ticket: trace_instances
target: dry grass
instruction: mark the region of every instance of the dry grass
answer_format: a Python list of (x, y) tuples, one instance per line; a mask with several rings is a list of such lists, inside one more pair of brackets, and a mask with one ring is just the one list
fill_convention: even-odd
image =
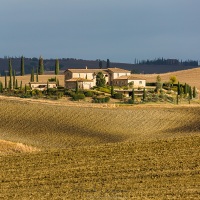
[(158, 75), (160, 75), (161, 78), (163, 82), (168, 81), (169, 81), (170, 77), (172, 76), (176, 76), (178, 81), (183, 84), (186, 82), (187, 83), (192, 86), (194, 86), (200, 89), (200, 68), (193, 68), (195, 69), (181, 70), (183, 71), (172, 72), (161, 74), (147, 74), (143, 75), (141, 74), (137, 74), (138, 79), (139, 78), (146, 79), (147, 82), (155, 82)]
[(38, 151), (40, 150), (34, 147), (28, 146), (24, 144), (20, 143), (15, 143), (8, 141), (0, 140), (0, 155), (6, 155), (16, 153), (31, 153), (37, 151)]
[[(47, 75), (39, 75), (39, 82), (45, 82), (45, 84), (48, 80), (48, 79), (56, 77), (58, 79), (61, 86), (64, 86), (64, 75), (59, 75), (49, 74)], [(25, 84), (29, 84), (31, 75), (29, 74), (30, 75), (20, 76), (16, 76), (17, 82), (18, 80), (18, 85), (20, 85), (21, 80), (22, 82), (23, 87)], [(0, 77), (0, 81), (3, 83), (3, 87), (5, 83), (5, 77)], [(7, 77), (7, 80), (9, 80), (9, 77)]]

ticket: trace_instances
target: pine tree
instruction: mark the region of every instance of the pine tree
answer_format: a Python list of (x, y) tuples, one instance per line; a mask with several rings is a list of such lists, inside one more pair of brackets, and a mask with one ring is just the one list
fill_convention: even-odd
[(31, 80), (29, 81), (34, 82), (34, 68), (32, 68), (31, 75)]
[(55, 75), (58, 75), (59, 73), (59, 68), (60, 68), (59, 64), (59, 60), (57, 59), (56, 58), (55, 65)]
[(39, 75), (43, 75), (44, 73), (44, 68), (43, 59), (40, 55), (39, 62)]
[(24, 57), (22, 55), (21, 60), (21, 76), (24, 76), (25, 75), (24, 64)]
[(132, 91), (132, 99), (134, 104), (135, 100), (135, 94), (133, 93), (135, 93), (133, 88)]
[(7, 73), (5, 73), (5, 90), (7, 90)]

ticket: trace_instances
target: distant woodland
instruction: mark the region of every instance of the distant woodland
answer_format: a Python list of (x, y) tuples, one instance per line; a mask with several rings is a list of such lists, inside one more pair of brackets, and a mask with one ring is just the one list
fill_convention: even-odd
[[(123, 68), (129, 70), (130, 70), (134, 73), (140, 73), (144, 74), (153, 73), (162, 73), (175, 71), (189, 69), (198, 67), (198, 61), (192, 60), (188, 60), (184, 61), (176, 59), (168, 59), (160, 58), (152, 60), (141, 60), (135, 59), (135, 60), (134, 64), (126, 63), (120, 63), (110, 62), (109, 59), (105, 60), (86, 60), (71, 58), (60, 58), (59, 61), (60, 69), (60, 73), (61, 73), (68, 68), (85, 68), (86, 66), (89, 68), (106, 68), (108, 65), (108, 60), (109, 62), (109, 67), (116, 67)], [(0, 58), (0, 72), (1, 76), (5, 76), (5, 72), (8, 72), (8, 68), (9, 58), (12, 60), (12, 66), (15, 71), (16, 69), (16, 75), (19, 75), (20, 73), (21, 57), (4, 57), (5, 58)], [(38, 67), (39, 63), (39, 58), (34, 57), (32, 58), (24, 58), (25, 72), (25, 74), (30, 74), (32, 69)], [(55, 67), (55, 59), (43, 59), (44, 61), (44, 68), (46, 74), (50, 71), (54, 71)]]

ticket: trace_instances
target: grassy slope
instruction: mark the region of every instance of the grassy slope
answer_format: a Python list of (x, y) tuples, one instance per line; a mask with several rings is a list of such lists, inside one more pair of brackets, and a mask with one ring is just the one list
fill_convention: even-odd
[(173, 72), (166, 73), (160, 74), (144, 74), (146, 75), (138, 74), (136, 75), (137, 77), (146, 79), (148, 83), (149, 82), (155, 82), (157, 76), (160, 75), (163, 82), (168, 81), (170, 81), (169, 80), (171, 76), (175, 76), (177, 77), (177, 81), (180, 81), (180, 83), (184, 84), (185, 82), (192, 86), (194, 86), (200, 89), (200, 67), (192, 69), (184, 70)]
[(64, 106), (4, 100), (0, 100), (0, 116), (1, 120), (0, 139), (21, 143), (42, 149), (43, 151), (31, 154), (25, 153), (13, 155), (0, 155), (1, 190), (0, 198), (11, 199), (106, 199), (134, 198), (139, 199), (198, 199), (200, 183), (200, 165), (199, 158), (200, 126), (199, 119), (200, 107), (196, 106), (191, 107), (185, 106), (147, 107), (146, 106), (129, 108), (111, 108), (107, 109), (99, 108)]

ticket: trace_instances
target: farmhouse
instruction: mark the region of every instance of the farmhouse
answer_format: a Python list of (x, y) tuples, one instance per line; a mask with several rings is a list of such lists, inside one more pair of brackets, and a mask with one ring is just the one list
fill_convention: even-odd
[[(32, 90), (36, 89), (42, 91), (46, 90), (47, 88), (47, 81), (46, 83), (42, 82), (31, 82), (29, 83), (31, 90)], [(48, 88), (56, 88), (57, 87), (56, 82), (49, 82), (48, 84)]]
[(96, 76), (98, 72), (102, 72), (105, 78), (106, 82), (107, 85), (122, 86), (126, 86), (131, 82), (134, 87), (145, 87), (146, 83), (146, 81), (144, 80), (140, 80), (135, 77), (131, 76), (131, 72), (127, 70), (119, 68), (115, 68), (97, 69), (88, 69), (87, 67), (84, 69), (68, 69), (64, 72), (65, 78), (65, 87), (69, 89), (75, 89), (78, 82), (78, 87), (82, 89), (89, 89), (92, 87), (96, 86)]

